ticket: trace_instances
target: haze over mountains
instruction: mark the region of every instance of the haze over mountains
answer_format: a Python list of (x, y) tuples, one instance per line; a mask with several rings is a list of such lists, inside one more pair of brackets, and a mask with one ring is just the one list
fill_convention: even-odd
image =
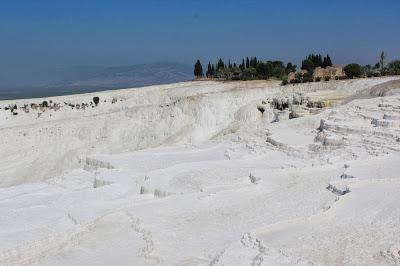
[[(127, 66), (106, 67), (92, 66), (79, 66), (57, 69), (30, 76), (25, 76), (21, 82), (16, 79), (4, 85), (0, 79), (0, 99), (12, 99), (32, 97), (41, 97), (81, 93), (97, 91), (107, 89), (113, 89), (139, 87), (151, 85), (174, 83), (189, 80), (193, 78), (192, 67), (188, 65), (173, 62), (163, 61), (146, 64), (138, 64)], [(30, 86), (24, 85), (29, 79)]]

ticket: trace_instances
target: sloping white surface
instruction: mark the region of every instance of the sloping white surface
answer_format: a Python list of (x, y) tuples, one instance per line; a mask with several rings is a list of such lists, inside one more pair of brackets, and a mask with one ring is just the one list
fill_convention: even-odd
[[(221, 83), (197, 82), (94, 94), (108, 101), (87, 110), (73, 110), (66, 106), (57, 111), (47, 110), (36, 120), (37, 112), (19, 113), (16, 117), (1, 109), (1, 138), (0, 239), (0, 265), (34, 264), (49, 265), (369, 265), (400, 264), (400, 127), (384, 121), (396, 121), (400, 114), (400, 96), (391, 96), (353, 101), (345, 105), (329, 108), (315, 115), (271, 123), (268, 112), (261, 113), (256, 106), (272, 97), (286, 95), (298, 91), (325, 99), (326, 95), (339, 95), (344, 98), (357, 91), (391, 79), (387, 78), (323, 83), (281, 87), (274, 83), (256, 82)], [(90, 101), (93, 95), (54, 97), (53, 101)], [(110, 104), (113, 96), (124, 100)], [(35, 100), (21, 100), (19, 105)], [(11, 102), (0, 102), (3, 107)]]

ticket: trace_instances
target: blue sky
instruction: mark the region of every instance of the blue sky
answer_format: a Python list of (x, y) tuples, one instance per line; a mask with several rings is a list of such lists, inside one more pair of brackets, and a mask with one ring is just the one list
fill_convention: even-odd
[(204, 61), (220, 57), (238, 60), (247, 55), (255, 55), (263, 59), (279, 59), (297, 63), (310, 52), (329, 53), (335, 63), (359, 62), (364, 64), (375, 62), (380, 51), (385, 49), (389, 58), (400, 58), (400, 0), (359, 0), (257, 1), (222, 1), (216, 0), (192, 1), (162, 0), (134, 1), (112, 0), (107, 1), (71, 0), (32, 0), (28, 1), (4, 0), (0, 4), (0, 80), (12, 80), (16, 73), (32, 74), (54, 68), (79, 65), (92, 65), (111, 66), (144, 63), (166, 60), (192, 64), (197, 57)]

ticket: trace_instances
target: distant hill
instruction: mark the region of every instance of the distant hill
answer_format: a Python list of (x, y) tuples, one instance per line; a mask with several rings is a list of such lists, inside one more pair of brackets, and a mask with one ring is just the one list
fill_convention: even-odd
[(131, 65), (131, 66), (108, 67), (88, 66), (81, 66), (58, 69), (51, 73), (51, 77), (45, 78), (29, 86), (20, 86), (13, 88), (10, 85), (5, 88), (0, 88), (0, 99), (31, 98), (91, 92), (112, 89), (128, 88), (180, 82), (193, 79), (193, 71), (191, 66), (183, 64), (171, 62), (158, 62), (156, 63)]
[(147, 64), (142, 64), (129, 66), (113, 67), (102, 69), (84, 78), (78, 80), (74, 80), (65, 85), (68, 87), (111, 88), (118, 88), (135, 87), (158, 84), (172, 83), (189, 80), (193, 78), (192, 70), (190, 66), (182, 64), (167, 62), (157, 62), (159, 63)]

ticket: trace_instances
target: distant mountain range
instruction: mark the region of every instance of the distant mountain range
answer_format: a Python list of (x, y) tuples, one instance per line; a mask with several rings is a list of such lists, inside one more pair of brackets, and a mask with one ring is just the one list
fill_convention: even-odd
[(41, 97), (81, 93), (110, 89), (128, 88), (180, 82), (193, 79), (193, 71), (191, 66), (183, 64), (171, 62), (159, 62), (148, 64), (140, 64), (128, 66), (110, 67), (82, 66), (55, 70), (48, 79), (42, 80), (39, 85), (32, 84), (32, 87), (4, 88), (0, 88), (0, 99), (28, 98), (35, 97)]
[(182, 64), (167, 62), (157, 62), (159, 63), (147, 64), (142, 64), (129, 66), (113, 67), (101, 69), (98, 69), (93, 73), (84, 78), (78, 80), (74, 80), (65, 85), (69, 87), (84, 87), (107, 88), (119, 88), (134, 87), (158, 84), (173, 83), (188, 80), (193, 78), (192, 70), (190, 66)]

